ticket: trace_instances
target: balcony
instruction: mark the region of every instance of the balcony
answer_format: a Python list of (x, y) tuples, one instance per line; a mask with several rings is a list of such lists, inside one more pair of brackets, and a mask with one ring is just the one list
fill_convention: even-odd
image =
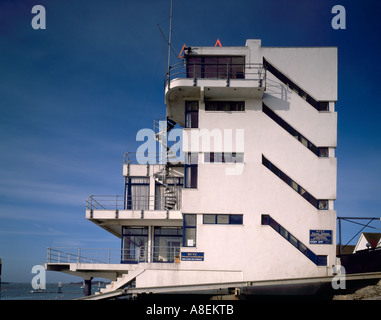
[(132, 249), (118, 248), (81, 248), (67, 247), (47, 248), (47, 257), (46, 262), (49, 264), (70, 264), (74, 263), (81, 264), (112, 264), (129, 263), (133, 264), (140, 263), (158, 263), (162, 262), (167, 263), (173, 263), (180, 259), (180, 246), (140, 246)]
[[(193, 87), (220, 88), (231, 88), (225, 91), (236, 91), (239, 89), (251, 89), (257, 91), (264, 91), (266, 83), (266, 74), (263, 64), (259, 63), (209, 63), (186, 60), (170, 67), (169, 71), (165, 74), (165, 84), (166, 94), (176, 88), (189, 88), (190, 93)], [(213, 94), (213, 90), (207, 95)]]
[(171, 203), (174, 207), (169, 210), (165, 208), (168, 204), (169, 198), (161, 194), (154, 196), (133, 195), (129, 196), (119, 195), (92, 195), (88, 197), (86, 208), (86, 218), (116, 236), (121, 238), (121, 225), (127, 226), (130, 225), (155, 225), (159, 224), (162, 226), (182, 226), (183, 220), (180, 209), (181, 201), (181, 192), (177, 195), (171, 195), (171, 199), (175, 196), (177, 197), (175, 202)]
[(187, 59), (188, 62), (182, 62), (171, 67), (165, 76), (165, 99), (167, 107), (167, 115), (181, 125), (183, 125), (184, 113), (184, 100), (224, 99), (229, 100), (236, 99), (240, 100), (248, 98), (262, 98), (264, 92), (266, 88), (266, 73), (262, 63), (257, 63), (217, 63), (191, 62)]
[[(122, 195), (91, 195), (87, 198), (86, 203), (86, 210), (91, 211), (99, 210), (114, 211), (130, 210), (134, 211), (155, 210), (165, 210), (166, 203), (165, 201), (167, 200), (165, 196), (161, 194), (153, 196), (137, 195), (126, 196)], [(176, 201), (172, 210), (180, 210), (181, 196), (181, 191), (177, 194), (173, 194), (172, 197), (174, 197)]]

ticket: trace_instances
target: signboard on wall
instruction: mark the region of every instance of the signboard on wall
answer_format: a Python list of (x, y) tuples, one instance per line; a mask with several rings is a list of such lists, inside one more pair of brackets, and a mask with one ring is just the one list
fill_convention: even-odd
[(204, 252), (181, 252), (181, 261), (204, 261)]
[(312, 244), (332, 244), (332, 230), (310, 230), (310, 239), (309, 243)]

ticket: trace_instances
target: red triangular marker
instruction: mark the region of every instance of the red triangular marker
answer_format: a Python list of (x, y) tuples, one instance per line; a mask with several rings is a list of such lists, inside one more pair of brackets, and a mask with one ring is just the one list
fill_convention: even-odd
[(218, 38), (215, 44), (215, 47), (220, 46), (218, 47), (222, 47), (221, 43), (219, 39)]
[(185, 42), (179, 54), (178, 58), (182, 58), (185, 56), (182, 56), (182, 54), (186, 46)]

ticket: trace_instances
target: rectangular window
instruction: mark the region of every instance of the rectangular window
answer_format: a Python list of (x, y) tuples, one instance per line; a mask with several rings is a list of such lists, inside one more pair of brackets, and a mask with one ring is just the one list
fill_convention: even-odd
[(122, 229), (122, 259), (121, 259), (123, 263), (131, 263), (146, 262), (147, 260), (148, 233), (148, 227), (129, 227), (123, 226)]
[(223, 224), (242, 225), (243, 223), (243, 215), (241, 214), (204, 214), (203, 217), (203, 224)]
[(320, 210), (328, 210), (328, 200), (318, 200), (313, 196), (306, 190), (297, 183), (294, 181), (262, 155), (262, 164), (270, 170), (293, 189), (297, 192), (305, 199), (316, 208)]
[(327, 266), (327, 256), (325, 255), (317, 255), (317, 263), (315, 263), (319, 266)]
[(205, 110), (208, 111), (245, 111), (245, 102), (243, 101), (206, 101), (205, 104)]
[(196, 237), (197, 219), (197, 215), (195, 214), (184, 214), (183, 217), (183, 246), (186, 247), (195, 247), (196, 245)]
[(198, 154), (196, 153), (187, 153), (185, 154), (184, 175), (184, 187), (187, 188), (197, 188), (198, 172)]
[(185, 128), (198, 128), (198, 121), (199, 105), (198, 101), (186, 101), (185, 104)]
[(124, 210), (149, 210), (149, 177), (125, 177), (125, 189)]
[(154, 227), (154, 237), (153, 258), (153, 262), (174, 262), (175, 258), (180, 256), (180, 247), (182, 243), (182, 236), (183, 232), (182, 227)]
[(245, 65), (245, 56), (186, 56), (186, 70), (188, 78), (203, 78), (226, 79), (228, 78), (233, 79), (242, 79), (246, 76), (244, 75)]
[(329, 151), (328, 147), (319, 147), (318, 150), (318, 156), (321, 157), (328, 157), (329, 155)]
[(244, 153), (239, 153), (235, 152), (229, 153), (215, 152), (212, 152), (208, 153), (204, 153), (204, 163), (243, 163), (244, 157)]

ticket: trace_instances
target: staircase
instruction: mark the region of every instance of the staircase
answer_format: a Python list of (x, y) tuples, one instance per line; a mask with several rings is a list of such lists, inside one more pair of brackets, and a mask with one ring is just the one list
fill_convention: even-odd
[(298, 250), (315, 264), (318, 266), (327, 266), (327, 256), (317, 255), (313, 252), (310, 249), (294, 236), (286, 229), (276, 221), (269, 215), (262, 215), (261, 220), (261, 224), (269, 226), (277, 232), (287, 241), (291, 244)]
[(176, 190), (174, 186), (170, 186), (167, 182), (168, 178), (175, 177), (170, 174), (169, 168), (168, 161), (176, 161), (176, 153), (175, 155), (168, 146), (167, 141), (167, 134), (175, 127), (176, 123), (171, 119), (167, 117), (166, 119), (155, 120), (154, 124), (155, 136), (155, 140), (161, 144), (161, 148), (159, 158), (160, 169), (154, 173), (153, 177), (157, 182), (165, 187), (164, 192), (164, 200), (165, 198), (164, 207), (165, 210), (171, 210), (175, 208), (177, 201)]
[(111, 292), (126, 286), (131, 282), (138, 276), (146, 271), (146, 269), (142, 268), (137, 268), (136, 270), (132, 271), (130, 271), (126, 274), (124, 274), (116, 279), (117, 280), (113, 281), (104, 288), (100, 289), (100, 293), (106, 293)]

